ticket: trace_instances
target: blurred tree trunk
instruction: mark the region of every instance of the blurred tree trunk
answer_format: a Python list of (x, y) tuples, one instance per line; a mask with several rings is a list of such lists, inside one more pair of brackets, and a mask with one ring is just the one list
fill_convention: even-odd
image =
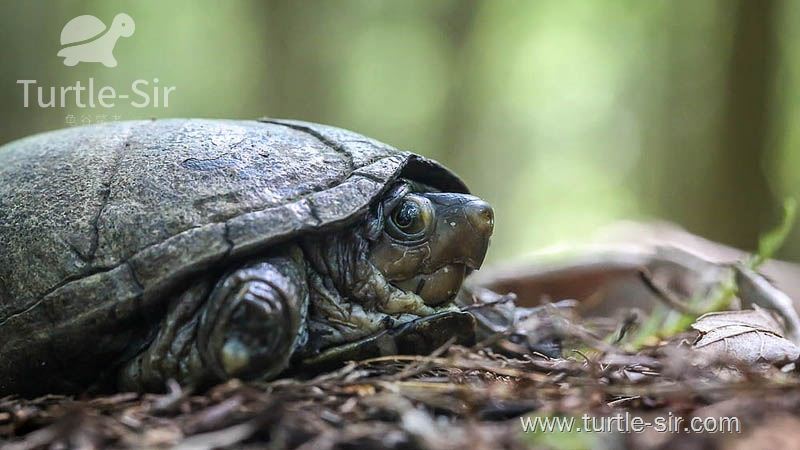
[[(332, 102), (330, 93), (334, 87), (334, 82), (329, 65), (331, 52), (335, 54), (337, 34), (330, 32), (330, 24), (326, 19), (336, 4), (306, 4), (284, 0), (266, 0), (262, 2), (254, 2), (252, 6), (254, 14), (258, 14), (263, 22), (265, 55), (269, 69), (268, 75), (269, 83), (263, 89), (265, 114), (268, 115), (322, 122), (329, 116)], [(329, 39), (320, 40), (326, 33)]]
[(644, 161), (643, 169), (653, 177), (645, 176), (643, 182), (656, 190), (650, 211), (677, 222), (697, 234), (744, 249), (754, 249), (758, 235), (777, 221), (777, 202), (770, 191), (763, 165), (771, 144), (770, 133), (771, 94), (775, 76), (777, 44), (775, 25), (778, 9), (775, 0), (759, 1), (737, 0), (716, 3), (701, 16), (691, 16), (692, 8), (675, 8), (665, 24), (671, 28), (667, 43), (667, 60), (660, 116), (654, 123), (661, 123), (660, 130), (653, 130), (651, 143), (659, 149), (655, 160)]
[(712, 163), (713, 171), (710, 175), (711, 190), (705, 194), (707, 207), (705, 211), (709, 227), (714, 231), (716, 239), (741, 247), (752, 248), (755, 244), (758, 235), (771, 225), (777, 208), (775, 200), (769, 188), (764, 165), (770, 149), (770, 135), (771, 93), (774, 82), (777, 38), (775, 28), (777, 7), (774, 0), (754, 2), (749, 0), (738, 0), (735, 5), (732, 51), (727, 70), (727, 87), (723, 107), (723, 120), (718, 150)]
[(474, 126), (475, 116), (473, 93), (473, 88), (477, 71), (472, 66), (473, 47), (472, 38), (474, 32), (476, 17), (482, 6), (481, 0), (466, 0), (461, 2), (452, 2), (449, 8), (444, 9), (437, 19), (439, 27), (446, 39), (449, 60), (448, 65), (450, 69), (449, 87), (445, 101), (443, 115), (440, 128), (441, 137), (439, 141), (442, 148), (435, 149), (438, 159), (458, 172), (466, 169), (465, 161), (469, 161), (469, 152), (476, 152), (480, 150), (464, 144), (470, 137), (468, 131)]
[[(72, 16), (72, 12), (76, 5), (57, 2), (48, 3), (26, 2), (3, 2), (2, 9), (6, 19), (0, 29), (0, 43), (4, 43), (0, 55), (0, 134), (0, 144), (34, 133), (66, 126), (64, 111), (59, 108), (39, 108), (34, 94), (30, 95), (31, 107), (23, 108), (23, 88), (16, 80), (25, 79), (36, 79), (40, 85), (58, 85), (76, 81), (63, 79), (64, 75), (62, 60), (48, 53), (44, 49), (55, 48), (52, 42), (55, 30), (60, 30)], [(35, 30), (30, 27), (35, 23)]]

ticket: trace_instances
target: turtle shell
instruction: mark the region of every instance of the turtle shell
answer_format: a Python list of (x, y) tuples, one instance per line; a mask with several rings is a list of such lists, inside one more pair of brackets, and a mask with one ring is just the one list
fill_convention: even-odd
[(106, 27), (102, 21), (96, 17), (91, 15), (81, 15), (70, 20), (63, 28), (60, 37), (61, 45), (68, 45), (78, 43), (83, 41), (87, 41), (98, 36), (105, 31)]
[[(399, 175), (451, 192), (468, 192), (462, 181), (438, 163), (343, 129), (297, 121), (267, 120), (253, 121), (172, 119), (166, 120), (117, 122), (61, 130), (25, 138), (0, 147), (0, 393), (18, 392), (31, 385), (31, 377), (40, 378), (40, 389), (64, 390), (64, 386), (106, 368), (102, 365), (128, 351), (135, 351), (136, 330), (160, 320), (166, 297), (193, 280), (304, 233), (323, 232), (362, 220), (370, 205)], [(53, 382), (53, 371), (61, 375)]]

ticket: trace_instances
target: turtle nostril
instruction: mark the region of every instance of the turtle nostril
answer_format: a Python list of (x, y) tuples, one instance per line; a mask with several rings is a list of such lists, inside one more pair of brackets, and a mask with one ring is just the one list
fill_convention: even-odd
[(468, 218), (475, 228), (488, 236), (492, 234), (494, 223), (494, 213), (492, 207), (486, 202), (482, 200), (474, 200), (468, 204), (467, 213)]

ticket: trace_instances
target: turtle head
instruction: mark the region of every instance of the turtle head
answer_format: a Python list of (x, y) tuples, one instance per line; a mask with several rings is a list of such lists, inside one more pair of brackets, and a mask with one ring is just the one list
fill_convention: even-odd
[(437, 306), (453, 300), (467, 274), (482, 265), (494, 226), (494, 215), (492, 207), (486, 202), (475, 196), (457, 193), (433, 192), (423, 187), (408, 183), (400, 185), (391, 190), (381, 204), (378, 223), (374, 224), (369, 255), (370, 262), (397, 288), (417, 294), (428, 306)]
[(471, 314), (459, 311), (453, 302), (466, 276), (483, 263), (494, 224), (493, 210), (488, 203), (475, 196), (454, 192), (440, 192), (421, 184), (401, 179), (374, 206), (362, 226), (326, 235), (310, 236), (302, 241), (304, 253), (323, 282), (312, 283), (307, 345), (300, 353), (303, 367), (324, 367), (342, 361), (395, 353), (424, 353), (432, 351), (454, 337), (456, 343), (468, 345), (473, 342), (475, 321)]
[[(463, 337), (473, 332), (474, 320), (469, 313), (461, 312), (453, 302), (466, 276), (483, 263), (494, 224), (493, 211), (489, 204), (475, 196), (457, 192), (440, 192), (423, 184), (401, 178), (376, 202), (360, 224), (333, 232), (308, 235), (299, 243), (317, 281), (310, 284), (310, 304), (308, 324), (308, 340), (301, 353), (305, 355), (319, 354), (323, 360), (338, 360), (380, 354), (388, 349), (419, 352), (424, 348), (431, 351), (453, 336)], [(407, 336), (409, 341), (402, 344), (400, 336)], [(460, 344), (469, 339), (457, 339)]]
[(114, 30), (119, 36), (124, 37), (129, 37), (133, 35), (135, 30), (135, 25), (134, 21), (130, 15), (124, 13), (120, 13), (115, 16), (111, 26), (111, 30)]

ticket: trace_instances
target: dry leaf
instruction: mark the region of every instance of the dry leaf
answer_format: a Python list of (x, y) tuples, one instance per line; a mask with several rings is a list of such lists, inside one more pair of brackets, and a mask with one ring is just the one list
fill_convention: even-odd
[(749, 364), (764, 362), (775, 364), (793, 361), (800, 357), (800, 347), (783, 337), (783, 331), (780, 325), (766, 310), (758, 308), (751, 310), (716, 312), (705, 314), (696, 320), (692, 327), (700, 332), (700, 336), (693, 344), (693, 348), (715, 358), (725, 358), (738, 362)]

